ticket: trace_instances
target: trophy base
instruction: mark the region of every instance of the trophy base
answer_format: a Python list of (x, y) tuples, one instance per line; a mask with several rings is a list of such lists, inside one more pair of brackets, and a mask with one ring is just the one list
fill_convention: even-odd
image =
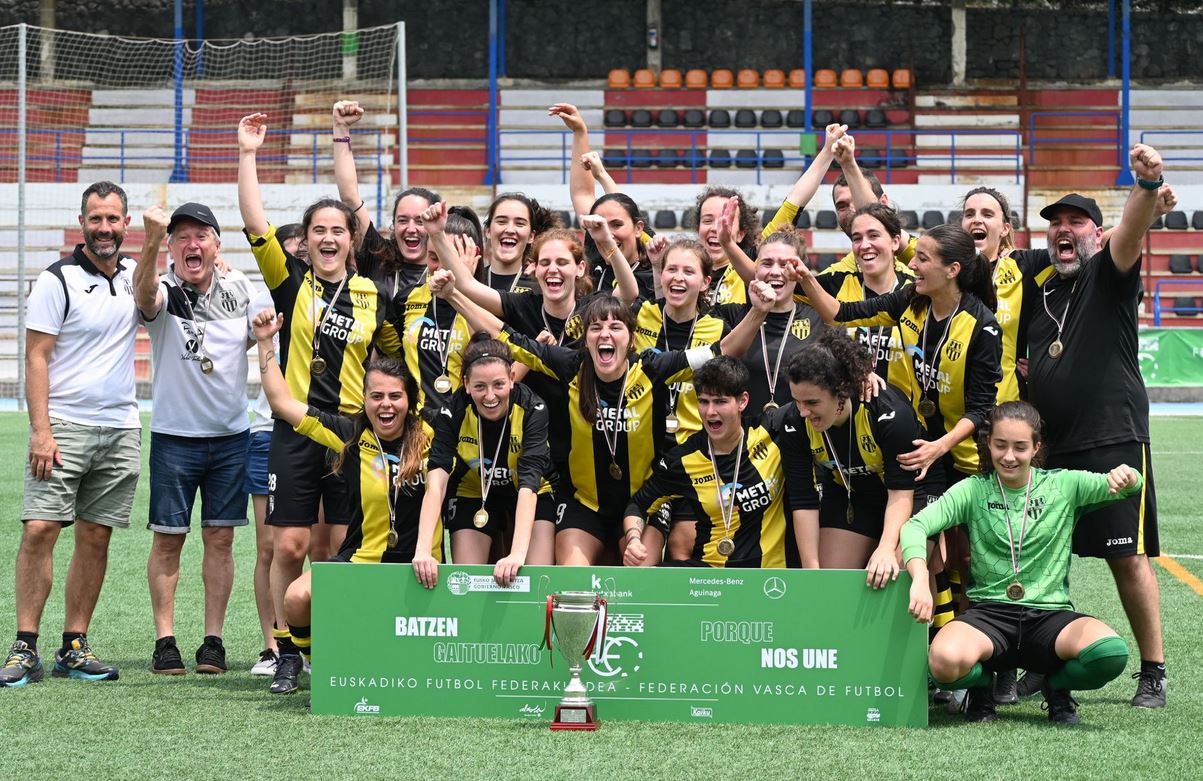
[(600, 723), (596, 717), (594, 705), (584, 706), (569, 706), (557, 705), (555, 710), (554, 719), (549, 726), (552, 731), (579, 730), (593, 731), (598, 729)]

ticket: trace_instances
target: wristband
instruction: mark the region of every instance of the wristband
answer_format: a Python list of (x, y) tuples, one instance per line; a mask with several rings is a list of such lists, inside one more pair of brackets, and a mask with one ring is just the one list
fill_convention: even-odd
[(360, 209), (364, 208), (366, 202), (362, 199), (361, 198), (361, 203), (352, 211), (357, 213)]
[(351, 138), (349, 135), (342, 137), (333, 137), (332, 140), (335, 143), (345, 143), (349, 146), (351, 142)]
[(1154, 181), (1142, 179), (1138, 177), (1136, 181), (1141, 188), (1152, 191), (1157, 191), (1164, 182), (1164, 178), (1163, 176)]

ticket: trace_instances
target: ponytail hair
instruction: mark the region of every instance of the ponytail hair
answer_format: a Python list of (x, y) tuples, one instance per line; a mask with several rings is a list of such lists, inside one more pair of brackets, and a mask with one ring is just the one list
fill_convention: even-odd
[[(628, 343), (628, 356), (633, 351), (634, 341), (633, 337), (635, 324), (630, 308), (612, 295), (599, 295), (591, 300), (581, 311), (582, 331), (586, 332), (591, 323), (609, 319), (621, 321), (626, 327), (631, 337)], [(598, 412), (598, 380), (592, 359), (587, 353), (586, 339), (581, 338), (579, 350), (585, 354), (580, 366), (579, 375), (579, 408), (583, 417), (591, 423), (596, 423)]]
[[(997, 306), (997, 298), (992, 279), (989, 260), (978, 252), (971, 236), (960, 225), (941, 224), (927, 231), (924, 235), (936, 242), (939, 260), (945, 267), (959, 262), (960, 269), (955, 279), (959, 290), (963, 293), (967, 292), (976, 295), (992, 312)], [(928, 296), (915, 295), (913, 285), (909, 287), (912, 302), (931, 305)]]
[(1014, 240), (1014, 227), (1011, 223), (1011, 211), (1008, 199), (997, 189), (986, 186), (979, 186), (968, 191), (961, 201), (961, 208), (963, 213), (968, 199), (974, 195), (981, 194), (987, 195), (998, 203), (1004, 224), (1011, 228), (1000, 238), (999, 253), (999, 258), (1004, 257), (1015, 249)]
[(498, 195), (491, 204), (484, 221), (484, 226), (487, 230), (491, 225), (497, 207), (504, 202), (513, 201), (521, 203), (528, 210), (528, 218), (531, 230), (531, 239), (524, 251), (523, 267), (533, 261), (536, 256), (534, 252), (535, 239), (545, 232), (554, 228), (561, 227), (559, 216), (554, 212), (540, 205), (537, 200), (519, 192), (509, 192)]

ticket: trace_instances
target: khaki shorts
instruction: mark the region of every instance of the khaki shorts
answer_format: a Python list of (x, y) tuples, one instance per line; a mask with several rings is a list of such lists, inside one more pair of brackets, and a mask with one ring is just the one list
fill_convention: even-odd
[(69, 525), (77, 519), (115, 528), (128, 528), (141, 464), (141, 430), (85, 425), (51, 417), (52, 432), (63, 461), (63, 466), (55, 466), (49, 480), (35, 480), (27, 460), (26, 464), (22, 521), (36, 520), (55, 521)]

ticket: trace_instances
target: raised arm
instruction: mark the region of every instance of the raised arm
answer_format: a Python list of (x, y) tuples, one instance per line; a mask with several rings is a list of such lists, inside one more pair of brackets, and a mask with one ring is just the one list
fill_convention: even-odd
[(564, 103), (556, 103), (548, 109), (549, 115), (559, 118), (573, 134), (569, 178), (570, 196), (577, 216), (588, 214), (596, 197), (595, 182), (592, 174), (584, 168), (582, 162), (584, 155), (590, 151), (589, 145), (588, 128), (575, 105)]
[(258, 363), (263, 391), (275, 416), (283, 420), (295, 429), (300, 424), (308, 410), (307, 405), (294, 398), (289, 390), (277, 360), (273, 338), (283, 326), (284, 315), (275, 313), (272, 309), (265, 309), (255, 316), (252, 322), (258, 350)]
[(359, 192), (357, 173), (351, 147), (351, 126), (358, 122), (364, 115), (364, 110), (357, 101), (348, 101), (340, 100), (334, 104), (332, 111), (333, 127), (332, 131), (334, 172), (335, 180), (341, 201), (354, 210), (358, 229), (356, 234), (361, 242), (371, 222), (369, 213)]
[(750, 348), (759, 330), (776, 300), (775, 291), (767, 282), (753, 281), (748, 287), (750, 307), (738, 324), (720, 341), (721, 354), (741, 359)]
[(787, 278), (801, 285), (805, 294), (811, 305), (825, 322), (829, 324), (834, 324), (841, 303), (823, 288), (805, 262), (800, 261), (788, 267)]
[(454, 243), (445, 233), (447, 214), (447, 202), (440, 201), (428, 207), (422, 216), (422, 226), (428, 237), (428, 245), (435, 251), (442, 267), (451, 272), (454, 277), (454, 286), (469, 299), (497, 317), (503, 317), (503, 310), (500, 292), (493, 289), (476, 279), (471, 269), (469, 269), (456, 245), (463, 247), (475, 243), (466, 237)]
[(871, 186), (861, 170), (855, 156), (855, 138), (846, 134), (833, 145), (833, 154), (840, 167), (851, 192), (854, 207), (859, 208), (877, 202), (878, 198), (874, 194)]
[(1112, 261), (1119, 272), (1125, 274), (1133, 268), (1140, 258), (1142, 240), (1149, 226), (1155, 218), (1162, 184), (1163, 163), (1160, 154), (1152, 147), (1142, 144), (1136, 144), (1131, 147), (1130, 162), (1137, 181), (1127, 199), (1119, 223), (1110, 234), (1110, 248)]
[(739, 218), (739, 197), (730, 197), (724, 204), (719, 220), (719, 241), (729, 262), (744, 282), (749, 283), (755, 279), (755, 262), (743, 250), (735, 240), (735, 231)]
[(169, 223), (168, 215), (162, 207), (156, 205), (147, 210), (143, 215), (145, 235), (142, 250), (133, 273), (135, 302), (143, 318), (152, 321), (157, 315), (162, 302), (159, 276), (156, 269), (158, 255)]
[(498, 317), (479, 305), (457, 288), (450, 272), (445, 269), (440, 269), (429, 276), (428, 281), (432, 294), (449, 303), (463, 316), (472, 334), (483, 330), (496, 339), (505, 324)]
[(605, 261), (613, 269), (617, 285), (616, 290), (617, 296), (624, 304), (631, 305), (639, 296), (639, 288), (631, 266), (614, 239), (605, 219), (598, 215), (586, 215), (580, 217), (580, 225), (588, 231)]
[(835, 143), (847, 133), (847, 125), (833, 124), (826, 126), (824, 144), (792, 187), (771, 221), (763, 230), (762, 236), (766, 237), (785, 225), (792, 225), (798, 211), (811, 201), (821, 186), (834, 158), (833, 149)]
[(268, 231), (268, 221), (264, 213), (260, 188), (257, 173), (256, 155), (264, 140), (267, 130), (266, 121), (268, 116), (262, 112), (245, 116), (239, 121), (237, 132), (239, 152), (238, 175), (238, 194), (240, 211), (245, 229), (254, 235), (261, 236)]
[(606, 168), (600, 154), (595, 151), (589, 151), (582, 156), (580, 160), (581, 166), (592, 175), (596, 183), (600, 185), (606, 194), (619, 192), (619, 187)]

